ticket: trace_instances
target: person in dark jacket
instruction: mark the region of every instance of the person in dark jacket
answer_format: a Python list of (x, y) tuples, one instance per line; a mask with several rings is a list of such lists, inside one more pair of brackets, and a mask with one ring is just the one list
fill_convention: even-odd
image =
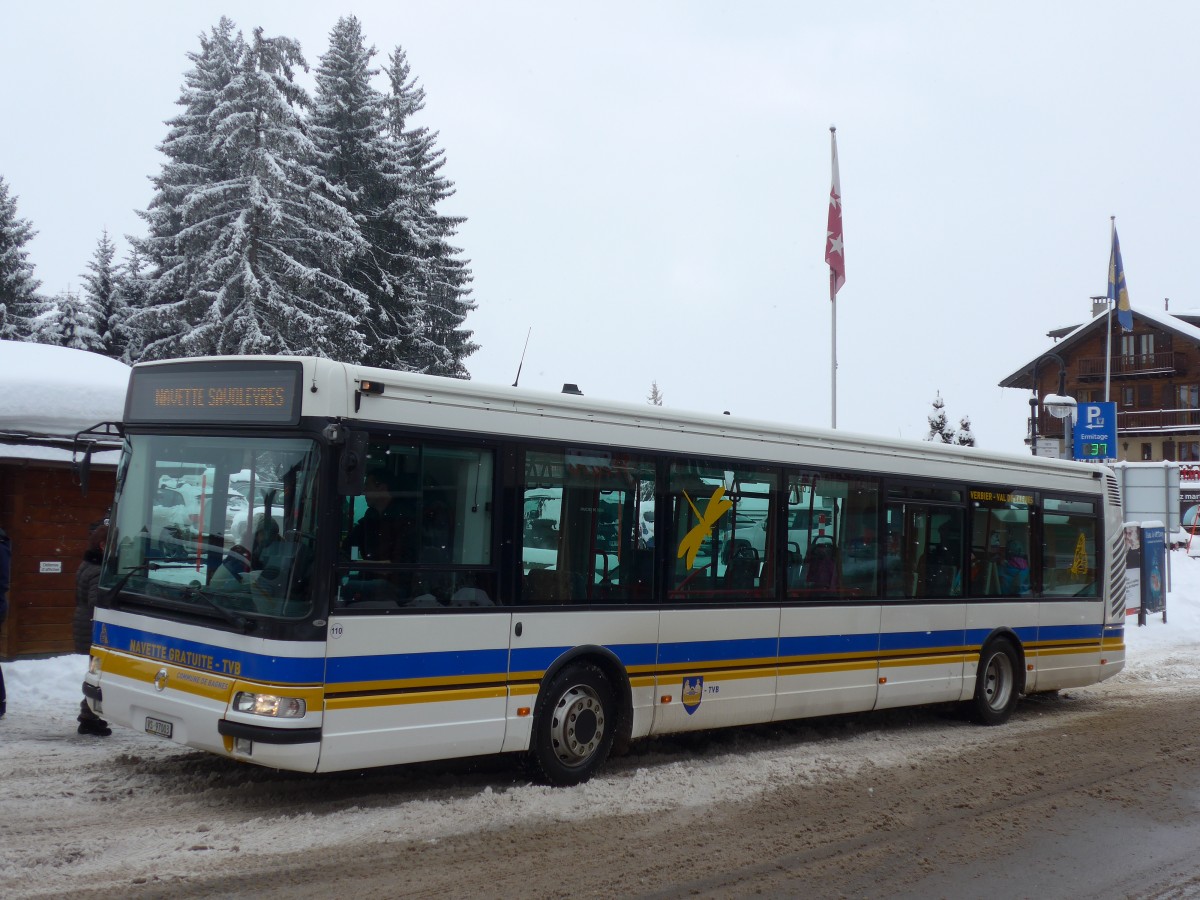
[[(11, 542), (4, 530), (0, 528), (0, 626), (2, 626), (7, 616), (8, 608), (8, 591), (10, 582), (11, 562)], [(6, 714), (6, 694), (2, 669), (0, 669), (0, 718)]]
[[(77, 605), (73, 622), (73, 634), (76, 652), (89, 655), (92, 641), (92, 618), (97, 599), (102, 560), (109, 527), (102, 523), (92, 531), (81, 563), (77, 571), (76, 598)], [(102, 736), (111, 735), (111, 729), (106, 721), (98, 716), (87, 704), (87, 699), (82, 699), (80, 705), (78, 733)]]

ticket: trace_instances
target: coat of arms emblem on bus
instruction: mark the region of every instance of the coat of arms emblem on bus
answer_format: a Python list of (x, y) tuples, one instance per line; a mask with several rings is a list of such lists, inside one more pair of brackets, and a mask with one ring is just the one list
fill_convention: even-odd
[(677, 554), (677, 559), (686, 556), (686, 565), (688, 569), (693, 568), (694, 562), (701, 545), (721, 516), (733, 507), (733, 502), (723, 498), (725, 491), (723, 486), (718, 486), (708, 501), (702, 515), (685, 491), (683, 495), (699, 521), (685, 536), (681, 542)]
[(703, 676), (697, 676), (693, 678), (684, 677), (682, 684), (682, 691), (681, 700), (686, 711), (690, 716), (697, 710), (702, 701), (704, 680)]

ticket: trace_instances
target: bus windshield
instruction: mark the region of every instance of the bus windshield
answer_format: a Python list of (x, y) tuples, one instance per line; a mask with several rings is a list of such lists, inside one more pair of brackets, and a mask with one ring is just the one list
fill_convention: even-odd
[(102, 594), (117, 585), (143, 603), (240, 622), (247, 616), (298, 618), (311, 612), (310, 575), (313, 561), (319, 448), (311, 439), (134, 434), (128, 436), (118, 475), (117, 493), (101, 586)]

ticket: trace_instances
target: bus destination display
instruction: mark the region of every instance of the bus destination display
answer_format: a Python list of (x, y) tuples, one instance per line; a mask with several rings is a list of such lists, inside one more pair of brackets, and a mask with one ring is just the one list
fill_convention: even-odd
[(254, 365), (217, 371), (207, 366), (198, 368), (184, 364), (133, 370), (131, 377), (126, 414), (126, 422), (183, 422), (201, 424), (239, 423), (296, 424), (299, 420), (302, 364), (281, 363), (268, 366)]

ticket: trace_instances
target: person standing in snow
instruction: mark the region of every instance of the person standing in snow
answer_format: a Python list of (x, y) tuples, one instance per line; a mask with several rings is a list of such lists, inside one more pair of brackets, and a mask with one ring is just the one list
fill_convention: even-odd
[[(11, 544), (10, 540), (2, 528), (0, 528), (0, 626), (2, 626), (7, 616), (8, 608), (8, 590), (10, 582), (11, 560)], [(2, 669), (0, 669), (0, 718), (6, 714), (6, 694)]]
[[(108, 533), (108, 524), (100, 524), (91, 531), (82, 561), (77, 571), (76, 608), (73, 623), (73, 634), (76, 652), (89, 655), (92, 640), (92, 618), (97, 599), (101, 564)], [(80, 705), (78, 733), (102, 736), (111, 735), (111, 729), (106, 721), (91, 710), (86, 699), (82, 699)]]

